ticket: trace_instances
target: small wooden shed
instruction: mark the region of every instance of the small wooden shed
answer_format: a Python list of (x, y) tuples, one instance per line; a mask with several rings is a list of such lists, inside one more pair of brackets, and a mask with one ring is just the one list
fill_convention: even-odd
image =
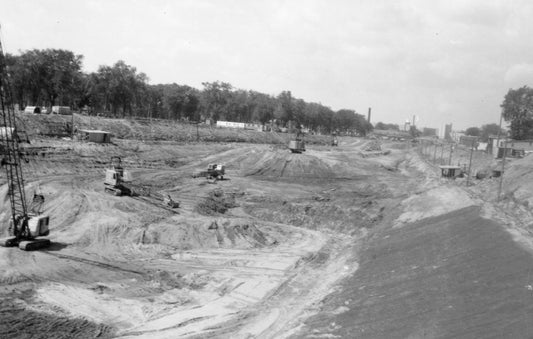
[(460, 166), (455, 166), (445, 165), (441, 165), (443, 166), (439, 166), (441, 170), (441, 173), (442, 177), (449, 178), (455, 178), (461, 175), (462, 174), (462, 170)]
[(110, 143), (111, 141), (111, 133), (106, 131), (96, 130), (80, 130), (80, 134), (81, 140), (93, 142), (98, 143)]
[(54, 114), (69, 115), (73, 115), (69, 106), (52, 106), (52, 113)]

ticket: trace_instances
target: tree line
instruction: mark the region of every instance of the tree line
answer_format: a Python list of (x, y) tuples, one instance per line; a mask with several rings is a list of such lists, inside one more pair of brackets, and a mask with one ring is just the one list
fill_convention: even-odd
[(336, 111), (320, 103), (309, 102), (293, 97), (291, 91), (282, 91), (279, 95), (274, 96), (251, 90), (238, 89), (225, 82), (203, 82), (201, 90), (186, 85), (170, 84), (150, 85), (148, 76), (122, 61), (117, 61), (113, 66), (101, 65), (96, 72), (88, 73), (83, 72), (83, 56), (63, 49), (34, 49), (22, 52), (18, 55), (7, 54), (5, 58), (9, 71), (14, 103), (18, 104), (21, 108), (29, 105), (50, 107), (55, 105), (68, 106), (80, 110), (85, 107), (89, 107), (89, 114), (102, 113), (110, 117), (120, 118), (139, 117), (175, 120), (202, 121), (209, 119), (213, 121), (223, 120), (239, 122), (267, 124), (274, 122), (278, 127), (298, 126), (305, 127), (320, 133), (356, 133), (364, 135), (374, 127), (361, 115), (350, 109), (343, 109)]

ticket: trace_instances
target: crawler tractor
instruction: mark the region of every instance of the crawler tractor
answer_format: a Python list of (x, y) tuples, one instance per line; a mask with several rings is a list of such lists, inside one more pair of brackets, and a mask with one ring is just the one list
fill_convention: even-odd
[(194, 178), (201, 177), (205, 177), (208, 179), (213, 179), (222, 180), (224, 179), (225, 171), (225, 166), (221, 164), (211, 164), (207, 166), (207, 171), (202, 171), (194, 174), (193, 176)]

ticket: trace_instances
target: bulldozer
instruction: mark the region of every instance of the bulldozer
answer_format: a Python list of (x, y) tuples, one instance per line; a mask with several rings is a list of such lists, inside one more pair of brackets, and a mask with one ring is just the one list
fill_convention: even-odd
[(225, 170), (225, 166), (221, 164), (209, 164), (206, 171), (202, 171), (194, 174), (193, 175), (194, 178), (201, 177), (205, 177), (208, 179), (224, 180)]
[(133, 196), (136, 194), (131, 187), (126, 184), (128, 181), (127, 174), (124, 170), (121, 163), (121, 158), (118, 156), (112, 156), (111, 159), (112, 168), (106, 169), (105, 176), (104, 184), (106, 192), (119, 196), (125, 195), (126, 196)]
[(168, 193), (167, 195), (163, 200), (164, 207), (165, 206), (172, 208), (179, 208), (180, 205), (178, 201), (173, 200), (171, 196)]

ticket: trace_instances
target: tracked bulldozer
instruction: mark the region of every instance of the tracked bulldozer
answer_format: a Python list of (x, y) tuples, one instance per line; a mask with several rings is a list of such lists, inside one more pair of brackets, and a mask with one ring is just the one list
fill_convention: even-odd
[(208, 179), (224, 180), (225, 170), (225, 166), (221, 164), (209, 164), (206, 171), (203, 171), (193, 174), (194, 179), (195, 178), (200, 177), (204, 177)]

